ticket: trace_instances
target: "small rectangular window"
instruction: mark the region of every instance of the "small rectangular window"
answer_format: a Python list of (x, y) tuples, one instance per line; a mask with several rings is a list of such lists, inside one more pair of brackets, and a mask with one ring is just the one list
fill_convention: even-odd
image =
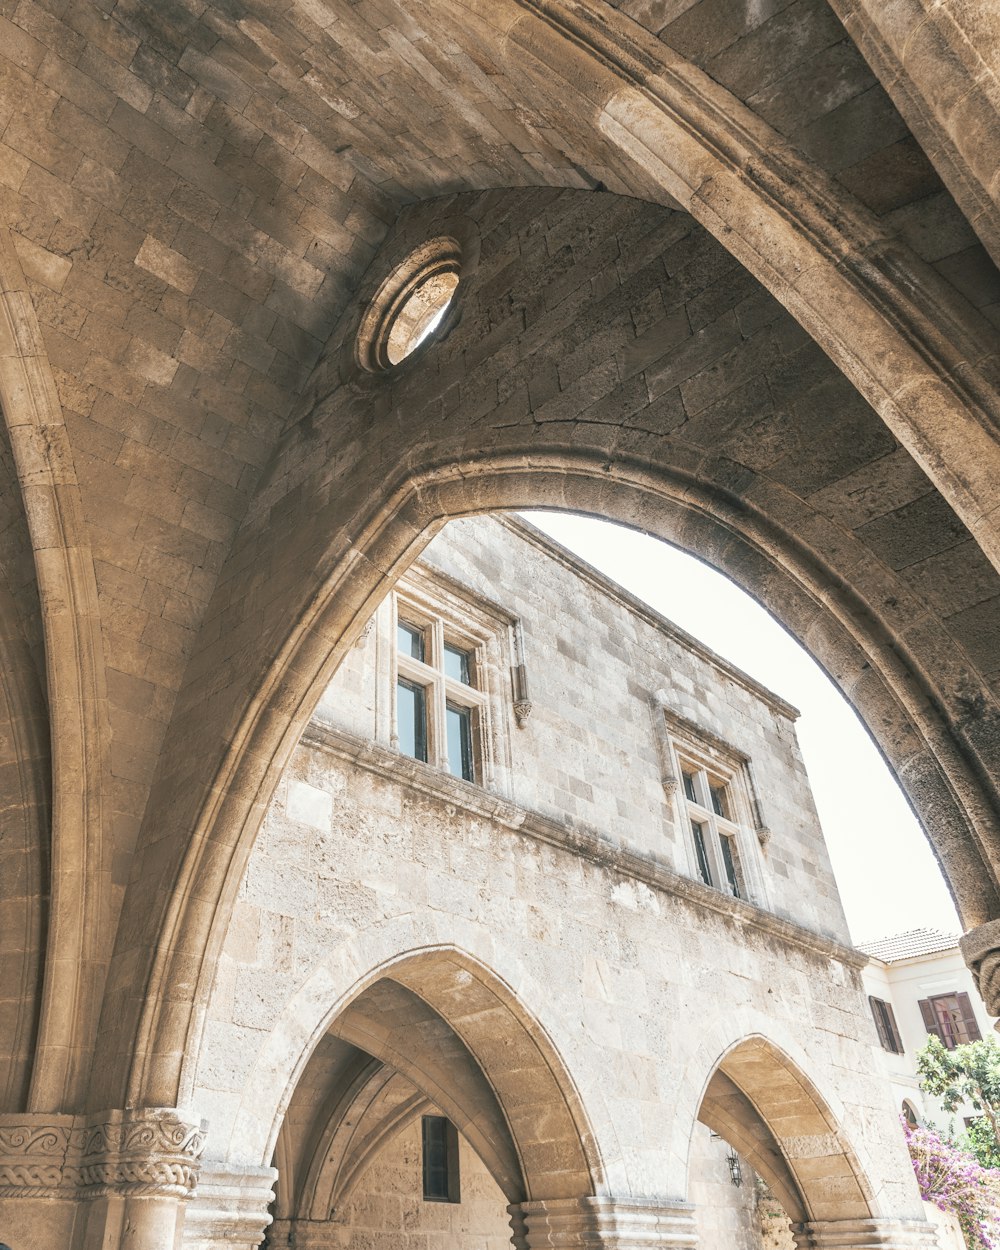
[(474, 772), (472, 742), (472, 714), (470, 709), (458, 707), (448, 702), (446, 706), (446, 730), (449, 771), (454, 775), (470, 781), (474, 780)]
[(691, 802), (697, 802), (695, 788), (694, 775), (688, 772), (682, 772), (683, 789), (687, 800)]
[(710, 792), (713, 811), (717, 815), (726, 819), (730, 819), (728, 809), (725, 786), (717, 785), (710, 785)]
[(425, 659), (425, 639), (423, 630), (415, 626), (399, 620), (397, 627), (397, 645), (401, 655), (423, 662)]
[(447, 1118), (440, 1116), (423, 1116), (422, 1121), (422, 1150), (423, 1196), (425, 1201), (451, 1202), (456, 1203), (460, 1201), (459, 1171), (459, 1156), (457, 1131)]
[(700, 875), (705, 884), (712, 887), (713, 883), (708, 861), (704, 837), (704, 828), (703, 823), (691, 820), (691, 825)]
[(426, 698), (423, 687), (400, 679), (397, 686), (397, 727), (399, 743), (399, 749), (402, 753), (424, 762), (428, 760), (427, 741)]
[(470, 684), (471, 669), (470, 662), (470, 652), (446, 643), (444, 647), (444, 669), (446, 676), (467, 685)]

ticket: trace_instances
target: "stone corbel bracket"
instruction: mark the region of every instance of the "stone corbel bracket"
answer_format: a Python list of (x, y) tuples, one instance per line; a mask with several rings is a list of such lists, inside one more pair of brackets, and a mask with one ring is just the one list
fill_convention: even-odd
[(173, 1109), (141, 1109), (133, 1111), (114, 1111), (91, 1117), (43, 1116), (0, 1116), (0, 1197), (55, 1197), (88, 1200), (106, 1195), (189, 1197), (197, 1184), (200, 1157), (205, 1143), (205, 1123), (195, 1125), (181, 1119)]

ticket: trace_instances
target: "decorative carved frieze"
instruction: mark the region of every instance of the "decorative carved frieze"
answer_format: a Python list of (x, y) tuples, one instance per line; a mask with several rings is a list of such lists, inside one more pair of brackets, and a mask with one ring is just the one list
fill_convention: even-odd
[(1000, 1016), (1000, 920), (993, 920), (971, 930), (960, 938), (959, 946), (964, 959), (972, 973), (978, 990), (985, 1004), (987, 1012), (992, 1016)]
[(72, 1117), (49, 1117), (47, 1122), (41, 1117), (18, 1117), (0, 1116), (0, 1195), (7, 1197), (35, 1197), (51, 1195), (64, 1187), (64, 1171), (74, 1122)]
[(85, 1200), (107, 1194), (188, 1197), (197, 1183), (200, 1156), (205, 1142), (205, 1126), (187, 1123), (171, 1109), (143, 1109), (127, 1112), (116, 1111), (93, 1117), (0, 1116), (0, 1197), (33, 1197), (54, 1196)]

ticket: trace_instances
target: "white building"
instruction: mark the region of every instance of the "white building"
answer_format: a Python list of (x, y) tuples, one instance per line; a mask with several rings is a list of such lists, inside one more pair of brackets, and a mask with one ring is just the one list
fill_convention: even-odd
[(959, 951), (958, 936), (923, 927), (860, 945), (872, 960), (862, 973), (882, 1047), (882, 1060), (901, 1111), (921, 1123), (930, 1123), (944, 1130), (953, 1120), (957, 1129), (977, 1112), (967, 1103), (952, 1114), (944, 1110), (939, 1100), (920, 1091), (916, 1055), (932, 1033), (949, 1049), (963, 1043), (991, 1037), (997, 1018), (989, 1016)]

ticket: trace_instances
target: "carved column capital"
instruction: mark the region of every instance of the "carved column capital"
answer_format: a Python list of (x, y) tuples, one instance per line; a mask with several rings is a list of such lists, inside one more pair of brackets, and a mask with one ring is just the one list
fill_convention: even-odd
[(513, 708), (517, 722), (519, 728), (524, 726), (531, 714), (533, 705), (531, 701), (527, 699), (518, 699), (513, 704)]
[(960, 938), (959, 946), (964, 959), (971, 971), (988, 1013), (992, 1016), (1000, 1016), (1000, 920), (992, 920), (971, 930)]
[(44, 1197), (73, 1195), (74, 1183), (64, 1173), (76, 1119), (70, 1116), (0, 1115), (0, 1196), (8, 1198)]
[(139, 1109), (132, 1111), (111, 1113), (106, 1120), (88, 1124), (80, 1131), (77, 1151), (71, 1165), (81, 1197), (87, 1198), (112, 1193), (128, 1196), (158, 1196), (187, 1198), (193, 1191), (199, 1175), (199, 1159), (205, 1143), (205, 1124), (195, 1125), (182, 1120), (173, 1109)]
[(106, 1195), (187, 1198), (195, 1188), (205, 1136), (205, 1125), (186, 1122), (173, 1109), (141, 1109), (130, 1111), (115, 1111), (84, 1117), (33, 1115), (0, 1116), (0, 1197), (57, 1197), (87, 1200)]
[(902, 1220), (883, 1218), (872, 1218), (863, 1220), (821, 1221), (793, 1224), (792, 1229), (796, 1246), (801, 1250), (936, 1250), (939, 1244), (936, 1228), (932, 1223), (922, 1220)]
[(692, 1205), (684, 1202), (649, 1198), (631, 1198), (583, 1197), (585, 1198), (530, 1201), (508, 1207), (516, 1245), (522, 1241), (527, 1250), (593, 1250), (652, 1250), (656, 1247), (668, 1247), (672, 1250), (693, 1250), (697, 1241)]

